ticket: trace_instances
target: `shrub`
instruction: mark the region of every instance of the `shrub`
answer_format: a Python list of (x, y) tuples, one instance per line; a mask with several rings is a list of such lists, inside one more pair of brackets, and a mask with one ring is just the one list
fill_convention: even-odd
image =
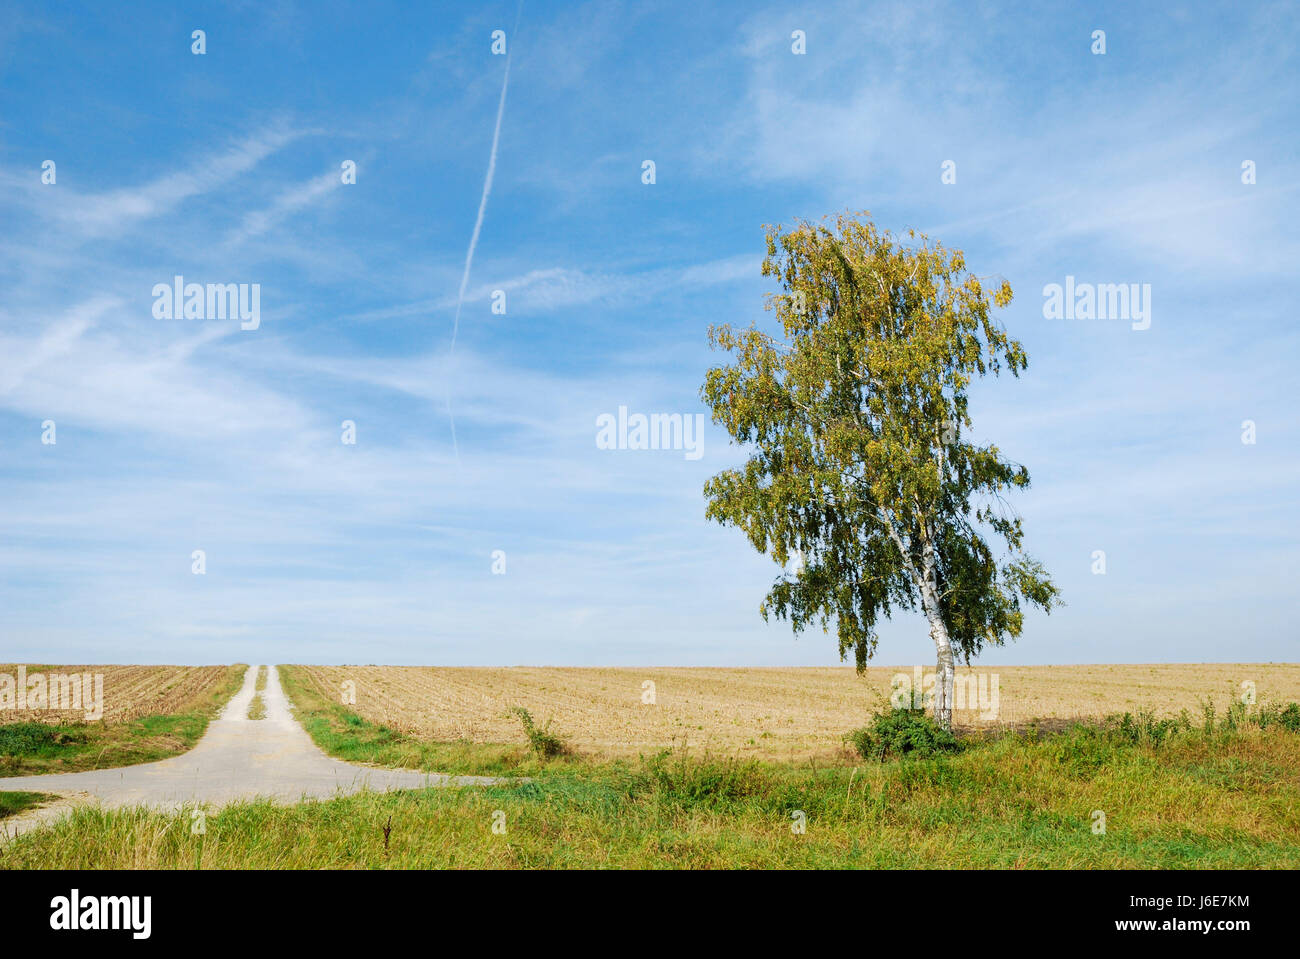
[(522, 707), (516, 707), (511, 711), (519, 717), (525, 735), (531, 748), (539, 758), (547, 759), (566, 754), (569, 750), (567, 744), (559, 737), (550, 731), (550, 721), (548, 720), (545, 726), (538, 727), (528, 710)]
[(962, 744), (951, 731), (945, 730), (920, 707), (887, 710), (875, 716), (870, 724), (847, 735), (846, 740), (866, 759), (876, 759), (882, 762), (891, 754), (906, 758), (929, 758), (940, 754), (960, 751)]

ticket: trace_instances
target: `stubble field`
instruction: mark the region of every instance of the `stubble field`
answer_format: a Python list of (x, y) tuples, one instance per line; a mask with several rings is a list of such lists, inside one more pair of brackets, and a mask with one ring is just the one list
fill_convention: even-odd
[[(171, 714), (189, 709), (206, 700), (230, 681), (232, 666), (0, 664), (0, 675), (7, 674), (16, 680), (21, 665), (29, 679), (40, 674), (47, 688), (49, 677), (53, 674), (103, 676), (103, 722), (110, 725), (129, 722), (144, 716)], [(32, 709), (0, 708), (0, 724), (37, 721), (44, 723), (76, 722), (84, 720), (86, 711), (82, 708), (64, 710), (45, 708)]]
[[(782, 760), (841, 754), (843, 733), (861, 726), (886, 704), (894, 675), (913, 675), (913, 667), (873, 667), (860, 677), (853, 668), (577, 668), (546, 667), (470, 668), (359, 666), (294, 666), (328, 701), (341, 702), (345, 682), (355, 685), (355, 704), (347, 707), (366, 719), (427, 741), (491, 743), (518, 742), (520, 722), (509, 710), (520, 705), (586, 755), (613, 758), (673, 746), (700, 753)], [(1196, 716), (1207, 699), (1221, 708), (1244, 693), (1242, 683), (1252, 683), (1259, 702), (1300, 700), (1300, 664), (1175, 664), (1006, 667), (958, 671), (986, 690), (985, 708), (959, 710), (954, 718), (961, 729), (993, 729), (1146, 710), (1165, 717), (1185, 709)], [(644, 684), (653, 683), (653, 704), (642, 701), (651, 689)], [(996, 711), (992, 706), (996, 676)]]

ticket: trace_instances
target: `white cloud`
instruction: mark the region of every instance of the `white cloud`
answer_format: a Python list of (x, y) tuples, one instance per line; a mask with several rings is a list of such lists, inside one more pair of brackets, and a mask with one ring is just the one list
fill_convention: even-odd
[(53, 218), (77, 236), (88, 238), (119, 232), (141, 221), (156, 219), (172, 212), (185, 201), (207, 193), (256, 167), (260, 162), (294, 140), (299, 134), (283, 128), (273, 128), (244, 138), (225, 152), (200, 160), (184, 170), (159, 177), (140, 186), (119, 188), (99, 193), (78, 192), (68, 184), (70, 172), (65, 164), (58, 187), (42, 187), (35, 178), (10, 171), (5, 177), (8, 185), (19, 189), (28, 206), (39, 215)]

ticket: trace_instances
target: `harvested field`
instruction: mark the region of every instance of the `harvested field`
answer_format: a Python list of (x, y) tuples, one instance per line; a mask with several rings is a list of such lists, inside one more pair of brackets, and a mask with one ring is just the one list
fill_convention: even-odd
[[(355, 711), (366, 719), (430, 741), (520, 742), (520, 722), (508, 710), (521, 705), (580, 751), (599, 756), (626, 756), (683, 743), (696, 752), (784, 759), (840, 753), (844, 733), (859, 726), (887, 702), (891, 681), (898, 672), (913, 676), (912, 667), (873, 667), (862, 677), (851, 668), (579, 668), (543, 667), (476, 668), (345, 666), (296, 667), (330, 700), (338, 703), (344, 682), (355, 684)], [(1221, 707), (1242, 692), (1242, 682), (1253, 682), (1259, 702), (1300, 700), (1300, 664), (1164, 664), (1007, 667), (959, 670), (959, 678), (971, 677), (985, 689), (985, 713), (990, 713), (996, 688), (996, 714), (982, 717), (980, 708), (957, 711), (957, 724), (966, 729), (1016, 726), (1035, 720), (1069, 720), (1143, 709), (1167, 716), (1186, 709), (1196, 715), (1207, 698)], [(642, 703), (645, 682), (654, 683), (654, 705)]]
[[(143, 716), (182, 712), (205, 703), (231, 675), (230, 666), (89, 665), (0, 664), (0, 675), (6, 674), (16, 680), (21, 665), (30, 679), (38, 674), (48, 680), (52, 674), (103, 676), (103, 721), (108, 724), (125, 723)], [(0, 708), (0, 724), (33, 721), (45, 723), (80, 722), (86, 719), (86, 709), (30, 709)]]

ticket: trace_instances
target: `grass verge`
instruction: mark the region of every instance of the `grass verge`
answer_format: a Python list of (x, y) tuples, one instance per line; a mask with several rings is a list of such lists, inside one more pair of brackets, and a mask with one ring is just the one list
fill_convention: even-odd
[(57, 798), (51, 794), (35, 792), (0, 792), (0, 820), (42, 805)]
[[(867, 750), (857, 764), (818, 766), (697, 757), (669, 750), (634, 761), (597, 762), (579, 756), (543, 762), (522, 746), (421, 742), (365, 720), (323, 696), (291, 668), (280, 668), (298, 716), (321, 747), (346, 760), (464, 773), (530, 774), (533, 780), (498, 786), (362, 794), (289, 807), (260, 803), (235, 804), (211, 816), (206, 837), (190, 837), (173, 815), (136, 810), (79, 810), (50, 829), (20, 837), (8, 851), (16, 867), (287, 868), (1289, 868), (1300, 868), (1300, 746), (1296, 710), (1230, 708), (1226, 714), (1172, 720), (1126, 714), (1049, 733), (1037, 728), (997, 738), (967, 740), (960, 749), (918, 756), (916, 750)], [(390, 842), (382, 833), (391, 818)]]
[(175, 713), (150, 715), (124, 723), (85, 722), (52, 724), (33, 722), (0, 724), (0, 777), (5, 777), (81, 771), (130, 765), (163, 759), (191, 749), (206, 730), (207, 724), (241, 686), (247, 666), (232, 664), (221, 682)]
[[(896, 759), (825, 768), (691, 757), (667, 752), (638, 760), (552, 770), (528, 783), (359, 795), (286, 807), (263, 803), (238, 804), (209, 815), (205, 837), (181, 828), (189, 814), (83, 808), (48, 828), (17, 837), (6, 849), (7, 861), (17, 868), (793, 868), (1296, 868), (1300, 863), (1300, 736), (1279, 727), (1183, 732), (1156, 744), (1085, 726), (1048, 738), (1008, 737), (929, 759)], [(1105, 832), (1096, 832), (1097, 810), (1105, 813)], [(382, 829), (392, 819), (387, 849)]]

